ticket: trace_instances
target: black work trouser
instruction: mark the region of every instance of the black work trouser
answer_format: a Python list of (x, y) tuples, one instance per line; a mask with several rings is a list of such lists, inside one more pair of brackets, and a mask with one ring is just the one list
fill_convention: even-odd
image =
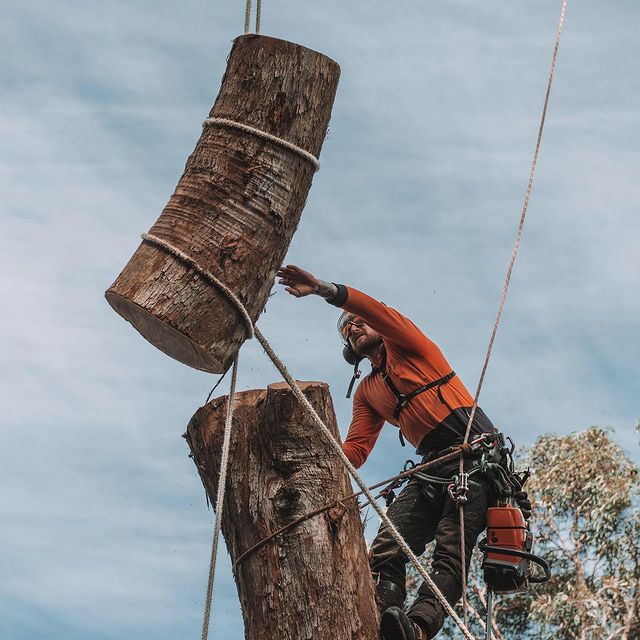
[[(420, 556), (424, 552), (426, 544), (435, 539), (436, 544), (431, 563), (430, 577), (452, 606), (462, 596), (459, 512), (456, 504), (450, 499), (446, 490), (438, 490), (434, 498), (425, 493), (425, 486), (420, 480), (411, 480), (388, 509), (387, 514), (416, 556)], [(403, 606), (405, 590), (406, 565), (408, 559), (384, 524), (380, 528), (370, 550), (370, 566), (375, 579), (381, 583), (378, 592), (380, 612), (393, 605)], [(465, 537), (465, 563), (468, 572), (472, 552), (478, 537), (486, 527), (486, 513), (493, 500), (489, 481), (477, 472), (469, 478), (468, 502), (464, 509)], [(434, 637), (443, 625), (446, 613), (425, 581), (420, 586), (417, 597), (408, 612), (409, 616), (416, 619), (427, 629), (430, 638)], [(450, 477), (457, 473), (457, 463), (432, 472), (433, 476)], [(388, 580), (400, 588), (390, 590), (383, 584)]]

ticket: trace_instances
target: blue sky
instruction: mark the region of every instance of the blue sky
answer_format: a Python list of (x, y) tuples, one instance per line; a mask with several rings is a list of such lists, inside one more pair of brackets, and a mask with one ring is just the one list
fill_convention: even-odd
[[(108, 308), (102, 296), (158, 215), (176, 183), (216, 95), (231, 42), (243, 27), (244, 3), (167, 2), (5, 1), (0, 26), (4, 54), (0, 72), (0, 180), (3, 256), (0, 364), (3, 372), (0, 453), (1, 538), (0, 637), (7, 640), (78, 639), (158, 640), (199, 637), (213, 516), (181, 435), (215, 379), (187, 368), (155, 350)], [(265, 1), (262, 32), (318, 49), (341, 63), (342, 75), (322, 162), (288, 258), (325, 278), (355, 285), (405, 312), (437, 342), (468, 386), (474, 390), (495, 312), (524, 194), (561, 2), (556, 0), (340, 3)], [(626, 451), (637, 459), (636, 418), (640, 374), (638, 230), (640, 130), (637, 26), (640, 6), (631, 0), (609, 2), (570, 2), (537, 178), (521, 251), (480, 404), (496, 424), (524, 446), (546, 431), (565, 433), (595, 424), (610, 426)], [(350, 378), (334, 331), (336, 311), (318, 299), (297, 301), (278, 291), (259, 325), (298, 378), (329, 381), (344, 435), (351, 408), (343, 393)], [(238, 640), (244, 636), (227, 555), (221, 553), (210, 637)], [(390, 428), (362, 471), (369, 482), (391, 475), (408, 456)], [(255, 343), (242, 349), (239, 388), (264, 387), (279, 376)]]

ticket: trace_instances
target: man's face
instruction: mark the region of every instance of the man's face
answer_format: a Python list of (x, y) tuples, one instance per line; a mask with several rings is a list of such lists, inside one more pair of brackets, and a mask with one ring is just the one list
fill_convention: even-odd
[(360, 318), (355, 316), (347, 322), (343, 330), (343, 334), (356, 354), (362, 356), (370, 356), (374, 355), (382, 340), (381, 335), (375, 331)]

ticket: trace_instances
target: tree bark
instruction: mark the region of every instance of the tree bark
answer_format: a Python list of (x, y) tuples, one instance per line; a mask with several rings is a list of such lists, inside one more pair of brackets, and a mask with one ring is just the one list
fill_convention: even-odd
[[(355, 499), (305, 521), (275, 538), (242, 560), (234, 569), (245, 625), (245, 638), (253, 640), (376, 640), (379, 636), (374, 587), (369, 569), (360, 516)], [(230, 460), (222, 522), (222, 531), (233, 562), (247, 550), (271, 533), (302, 515), (352, 492), (346, 471), (333, 451), (285, 384), (277, 383), (264, 390), (247, 391), (236, 395), (232, 432)], [(214, 400), (198, 410), (191, 420), (185, 434), (209, 499), (213, 504), (216, 494), (227, 397)], [(305, 394), (334, 434), (338, 434), (331, 398), (326, 383), (300, 383)]]
[[(222, 281), (239, 297), (254, 322), (265, 306), (274, 278), (296, 229), (310, 188), (315, 168), (308, 159), (253, 134), (218, 125), (206, 125), (172, 197), (149, 232), (176, 247)], [(181, 260), (144, 240), (106, 294), (109, 304), (155, 346), (172, 357), (197, 369), (218, 373), (226, 370), (246, 336), (246, 327), (225, 296)], [(318, 157), (325, 137), (339, 77), (339, 67), (334, 61), (314, 51), (286, 41), (258, 35), (247, 35), (237, 38), (230, 53), (227, 70), (210, 116), (236, 121), (282, 138)]]

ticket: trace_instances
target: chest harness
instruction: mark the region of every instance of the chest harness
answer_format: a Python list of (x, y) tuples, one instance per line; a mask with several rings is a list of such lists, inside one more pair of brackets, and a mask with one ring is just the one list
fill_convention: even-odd
[[(439, 400), (444, 404), (446, 403), (441, 391), (442, 385), (446, 384), (457, 374), (453, 371), (435, 380), (429, 382), (407, 393), (401, 393), (392, 381), (386, 368), (386, 363), (387, 357), (386, 350), (384, 350), (380, 367), (372, 366), (372, 375), (379, 373), (387, 386), (396, 398), (396, 404), (393, 415), (396, 420), (399, 419), (401, 410), (415, 397), (420, 394), (436, 387)], [(399, 438), (402, 446), (406, 446), (401, 429), (399, 427)]]

